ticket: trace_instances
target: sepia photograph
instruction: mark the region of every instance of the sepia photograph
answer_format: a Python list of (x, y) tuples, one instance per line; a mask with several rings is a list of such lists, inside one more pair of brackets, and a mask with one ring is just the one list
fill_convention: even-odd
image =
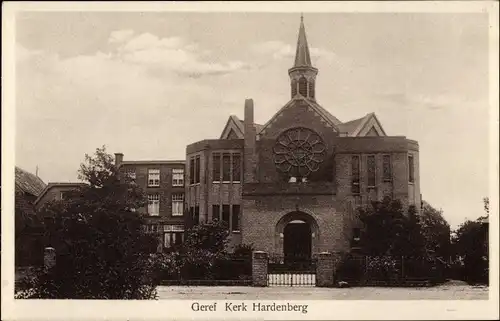
[[(270, 2), (152, 3), (76, 3), (4, 4), (2, 70), (2, 305), (12, 321), (21, 316), (40, 319), (46, 313), (60, 317), (73, 309), (72, 317), (97, 319), (97, 304), (110, 304), (115, 319), (162, 318), (306, 319), (391, 318), (386, 310), (406, 302), (413, 308), (393, 314), (418, 319), (498, 318), (498, 2), (471, 1), (451, 2), (415, 1), (411, 3)], [(141, 307), (155, 301), (154, 309), (171, 311), (143, 316)], [(366, 299), (374, 306), (373, 314), (361, 315)], [(67, 304), (57, 315), (51, 304)], [(42, 308), (39, 314), (28, 306)], [(348, 308), (357, 312), (334, 311)]]

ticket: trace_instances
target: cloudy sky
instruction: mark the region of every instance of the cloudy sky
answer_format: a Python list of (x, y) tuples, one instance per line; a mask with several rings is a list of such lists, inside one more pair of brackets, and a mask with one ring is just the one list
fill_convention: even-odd
[[(44, 181), (76, 181), (76, 173), (85, 153), (91, 153), (99, 146), (106, 145), (109, 152), (123, 152), (126, 160), (163, 159), (184, 159), (186, 145), (207, 138), (218, 138), (230, 113), (242, 118), (245, 98), (254, 98), (256, 123), (265, 123), (289, 98), (288, 68), (292, 65), (300, 17), (299, 13), (111, 13), (25, 12), (16, 16), (16, 165), (33, 172), (39, 166), (39, 174)], [(488, 147), (488, 18), (487, 14), (453, 13), (306, 13), (304, 19), (314, 65), (320, 70), (317, 80), (317, 101), (343, 122), (375, 112), (389, 135), (403, 135), (420, 142), (421, 187), (424, 199), (442, 210), (453, 227), (465, 219), (483, 215), (482, 198), (488, 194)]]

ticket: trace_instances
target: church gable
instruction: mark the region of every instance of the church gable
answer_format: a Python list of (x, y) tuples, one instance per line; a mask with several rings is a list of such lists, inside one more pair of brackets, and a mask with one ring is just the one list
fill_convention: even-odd
[(222, 133), (220, 137), (220, 139), (243, 139), (244, 137), (243, 132), (244, 134), (243, 126), (241, 122), (236, 116), (232, 115), (233, 116), (230, 116)]
[(355, 131), (353, 136), (363, 137), (364, 136), (386, 136), (386, 134), (377, 118), (374, 113), (372, 113), (367, 115), (356, 131)]
[(275, 114), (264, 126), (260, 132), (259, 137), (274, 137), (284, 130), (293, 127), (307, 127), (322, 132), (326, 131), (331, 132), (337, 132), (337, 128), (331, 117), (327, 117), (325, 114), (326, 110), (319, 108), (305, 99), (293, 99)]

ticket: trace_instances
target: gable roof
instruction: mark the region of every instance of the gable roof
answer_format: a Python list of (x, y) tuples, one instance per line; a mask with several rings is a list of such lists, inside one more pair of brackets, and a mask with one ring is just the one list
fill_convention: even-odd
[(39, 177), (16, 166), (15, 169), (15, 187), (26, 193), (28, 193), (34, 196), (38, 196), (42, 192), (46, 185)]
[(86, 183), (76, 182), (49, 182), (48, 184), (38, 196), (34, 203), (36, 205), (50, 189), (57, 186), (62, 187), (70, 187), (76, 188), (88, 185)]
[(352, 137), (353, 136), (359, 136), (365, 128), (367, 132), (372, 128), (366, 128), (369, 124), (373, 124), (376, 128), (377, 132), (381, 131), (380, 132), (382, 136), (387, 136), (380, 122), (374, 113), (370, 113), (364, 116), (364, 117), (347, 122), (338, 125), (340, 132)]
[[(231, 130), (241, 139), (245, 138), (244, 137), (244, 121), (239, 119), (238, 117), (234, 115), (230, 115), (230, 116), (221, 134), (220, 139), (227, 139)], [(256, 128), (256, 132), (259, 133), (263, 126), (264, 125), (254, 123), (254, 127)]]
[(338, 125), (342, 123), (339, 120), (324, 108), (314, 101), (305, 98), (301, 96), (297, 96), (293, 98), (279, 110), (274, 115), (257, 133), (260, 134), (264, 132), (279, 116), (285, 110), (290, 107), (295, 103), (300, 100), (304, 102), (329, 125), (336, 131), (338, 131)]

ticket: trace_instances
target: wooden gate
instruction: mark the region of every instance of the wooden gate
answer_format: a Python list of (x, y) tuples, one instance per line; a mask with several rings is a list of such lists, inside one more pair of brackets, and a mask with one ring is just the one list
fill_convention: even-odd
[(293, 257), (295, 258), (284, 258), (283, 256), (273, 255), (268, 257), (268, 286), (281, 286), (304, 287), (312, 287), (316, 286), (316, 259), (304, 259)]

